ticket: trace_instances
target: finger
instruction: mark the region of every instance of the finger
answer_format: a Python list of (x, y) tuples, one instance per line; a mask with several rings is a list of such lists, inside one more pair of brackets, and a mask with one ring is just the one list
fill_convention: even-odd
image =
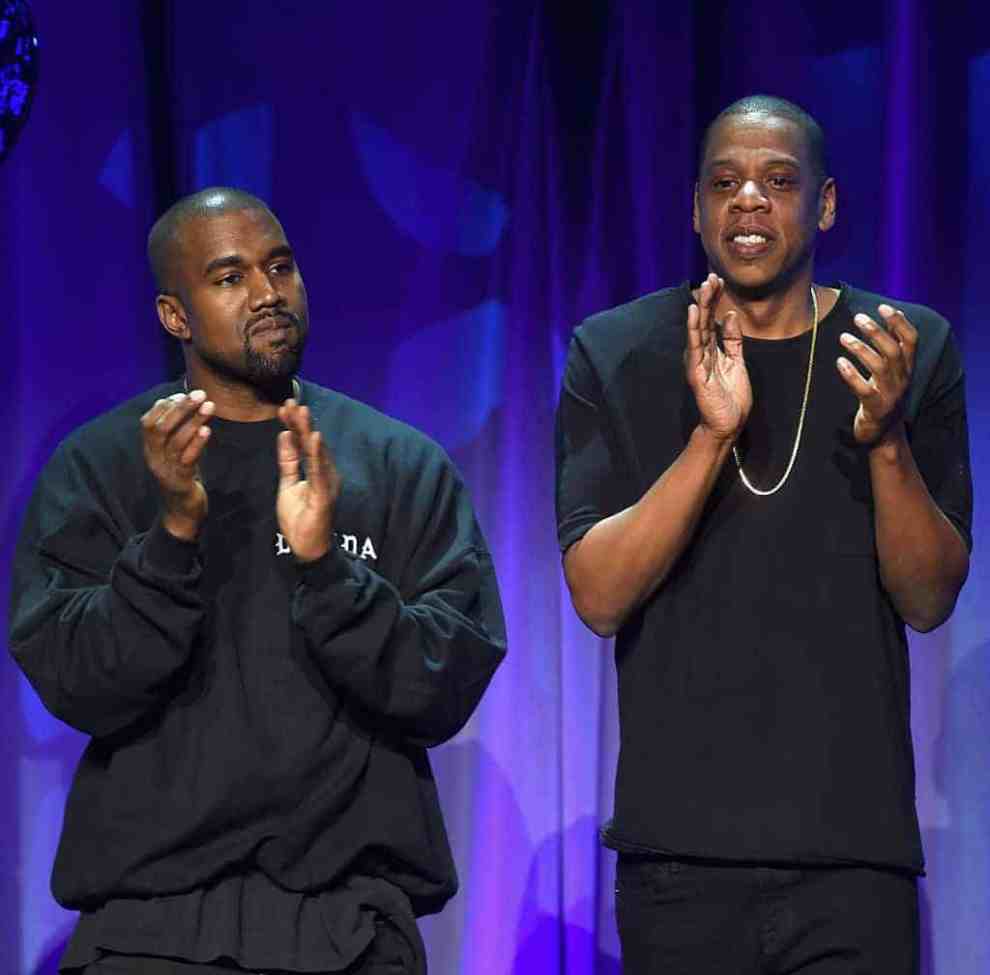
[(319, 431), (312, 431), (307, 435), (305, 442), (307, 482), (316, 499), (324, 501), (329, 497), (330, 489), (330, 456)]
[(908, 355), (909, 360), (912, 364), (918, 338), (918, 331), (902, 311), (886, 304), (880, 304), (878, 310), (888, 330), (897, 340)]
[(166, 408), (156, 421), (155, 428), (166, 441), (177, 429), (194, 416), (206, 398), (205, 392), (201, 390), (194, 390), (188, 394), (175, 394), (169, 398)]
[(300, 405), (294, 400), (290, 399), (286, 401), (280, 413), (280, 417), (289, 429), (296, 440), (296, 450), (302, 452), (305, 448), (305, 439), (309, 432), (308, 415), (308, 409)]
[(687, 319), (687, 347), (693, 355), (701, 349), (702, 343), (700, 324), (700, 314), (698, 304), (693, 303), (689, 305)]
[(893, 359), (900, 355), (901, 348), (897, 338), (890, 334), (887, 329), (878, 324), (867, 315), (860, 313), (853, 318), (857, 327), (867, 338), (875, 350), (885, 358)]
[(297, 414), (299, 422), (298, 425), (300, 439), (302, 443), (306, 443), (310, 436), (311, 431), (310, 416), (310, 412), (308, 406), (299, 406)]
[(727, 313), (722, 325), (722, 343), (726, 353), (731, 359), (742, 361), (744, 357), (743, 348), (743, 335), (739, 318), (735, 310)]
[[(195, 445), (199, 439), (209, 435), (209, 429), (207, 425), (214, 415), (216, 405), (211, 401), (206, 401), (200, 404), (199, 408), (169, 435), (164, 445), (165, 454), (182, 464), (191, 463), (185, 459), (186, 452), (191, 445)], [(194, 451), (196, 459), (198, 458), (202, 445)]]
[(837, 368), (841, 376), (862, 404), (872, 399), (876, 396), (876, 391), (869, 381), (863, 378), (859, 372), (850, 361), (843, 357), (839, 357), (836, 361)]
[(196, 429), (190, 441), (185, 447), (179, 457), (179, 461), (184, 467), (194, 468), (198, 463), (211, 433), (210, 427), (204, 424)]
[(298, 407), (297, 401), (293, 398), (287, 398), (278, 410), (278, 417), (284, 425), (289, 426), (294, 418)]
[(168, 400), (164, 399), (157, 399), (154, 403), (142, 416), (140, 421), (143, 428), (147, 431), (153, 428), (158, 419), (168, 407)]
[(297, 448), (295, 434), (290, 430), (286, 430), (279, 433), (277, 439), (277, 459), (280, 477), (279, 484), (280, 491), (293, 486), (299, 482), (299, 452)]
[(878, 353), (874, 347), (847, 332), (842, 332), (839, 340), (846, 350), (855, 356), (867, 373), (874, 375), (886, 369), (886, 359)]

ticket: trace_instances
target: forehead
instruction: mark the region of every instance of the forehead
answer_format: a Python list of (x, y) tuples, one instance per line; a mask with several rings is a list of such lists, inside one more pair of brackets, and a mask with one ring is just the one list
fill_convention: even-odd
[(275, 247), (284, 246), (287, 242), (282, 228), (269, 212), (258, 209), (244, 209), (208, 215), (195, 215), (181, 225), (177, 238), (179, 260), (185, 268), (195, 272), (217, 258), (238, 255), (247, 262), (264, 257)]
[(718, 162), (769, 161), (788, 158), (802, 165), (810, 164), (808, 144), (804, 132), (797, 123), (787, 118), (762, 114), (753, 114), (727, 117), (715, 125), (708, 137), (702, 167), (706, 168)]

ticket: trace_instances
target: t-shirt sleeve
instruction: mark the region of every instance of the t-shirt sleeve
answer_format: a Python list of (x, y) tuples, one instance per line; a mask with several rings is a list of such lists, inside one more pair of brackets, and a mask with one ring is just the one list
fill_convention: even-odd
[(958, 530), (968, 549), (972, 549), (972, 509), (973, 497), (970, 464), (964, 377), (958, 348), (950, 332), (920, 404), (918, 414), (910, 426), (909, 433), (914, 459), (934, 501)]
[(615, 513), (620, 507), (617, 496), (618, 476), (609, 429), (609, 418), (600, 380), (580, 336), (576, 335), (571, 341), (556, 418), (556, 507), (559, 545), (564, 552), (601, 519)]

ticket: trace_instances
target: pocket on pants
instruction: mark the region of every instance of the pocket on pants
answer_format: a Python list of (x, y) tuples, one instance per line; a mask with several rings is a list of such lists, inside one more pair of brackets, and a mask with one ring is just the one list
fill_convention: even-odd
[(690, 864), (667, 857), (652, 857), (621, 853), (615, 869), (615, 894), (617, 911), (625, 904), (644, 903), (655, 904), (667, 901), (683, 899), (695, 885)]

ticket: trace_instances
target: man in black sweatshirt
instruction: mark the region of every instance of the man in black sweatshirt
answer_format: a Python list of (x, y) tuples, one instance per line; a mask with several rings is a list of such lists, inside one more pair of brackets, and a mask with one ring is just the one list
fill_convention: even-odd
[(60, 969), (89, 975), (224, 972), (424, 972), (427, 964), (414, 917), (439, 910), (456, 890), (456, 876), (425, 748), (454, 736), (469, 718), (505, 651), (504, 626), (491, 560), (461, 480), (443, 450), (420, 433), (340, 394), (296, 378), (308, 327), (306, 289), (281, 226), (261, 200), (236, 190), (216, 187), (182, 199), (159, 219), (148, 238), (161, 325), (183, 345), (186, 377), (157, 387), (83, 426), (60, 445), (38, 480), (15, 556), (11, 650), (51, 713), (92, 737), (73, 781), (52, 880), (56, 899), (82, 914)]

